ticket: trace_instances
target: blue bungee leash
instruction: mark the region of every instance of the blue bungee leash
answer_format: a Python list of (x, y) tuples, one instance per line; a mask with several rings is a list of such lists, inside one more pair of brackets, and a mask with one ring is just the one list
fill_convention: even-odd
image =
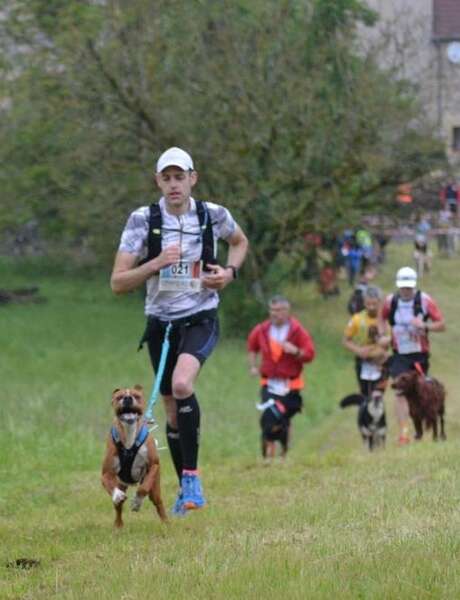
[(172, 326), (169, 322), (166, 329), (161, 351), (160, 359), (153, 388), (150, 397), (145, 415), (145, 420), (148, 425), (150, 425), (149, 431), (151, 432), (158, 428), (158, 425), (153, 414), (153, 408), (158, 398), (160, 387), (164, 372), (170, 345), (169, 337)]

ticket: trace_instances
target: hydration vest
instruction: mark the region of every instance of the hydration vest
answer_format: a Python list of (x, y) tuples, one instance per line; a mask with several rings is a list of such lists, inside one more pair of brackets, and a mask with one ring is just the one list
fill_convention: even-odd
[[(203, 270), (206, 270), (206, 264), (217, 264), (212, 224), (210, 214), (205, 202), (197, 200), (195, 200), (196, 207), (200, 230), (200, 234), (202, 243), (202, 249), (201, 258), (203, 266)], [(140, 265), (158, 256), (162, 250), (162, 217), (159, 203), (153, 203), (150, 207), (150, 211), (147, 244), (147, 254), (146, 258), (142, 260)]]
[(132, 466), (139, 450), (139, 449), (146, 440), (149, 433), (147, 428), (144, 424), (139, 431), (132, 447), (128, 449), (122, 444), (118, 430), (115, 426), (112, 427), (111, 434), (117, 450), (120, 463), (120, 469), (118, 476), (123, 483), (132, 484), (138, 483), (132, 479)]
[[(415, 318), (419, 315), (422, 315), (424, 321), (428, 320), (428, 315), (424, 313), (422, 305), (421, 292), (420, 290), (417, 290), (413, 300), (413, 313)], [(394, 294), (391, 301), (390, 310), (388, 320), (390, 325), (393, 326), (395, 325), (395, 314), (397, 309), (398, 303), (400, 297), (399, 294)]]

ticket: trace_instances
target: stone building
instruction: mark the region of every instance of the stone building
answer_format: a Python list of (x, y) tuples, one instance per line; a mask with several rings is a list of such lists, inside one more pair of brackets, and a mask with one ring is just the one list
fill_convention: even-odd
[(460, 177), (460, 0), (367, 0), (367, 4), (378, 12), (380, 17), (377, 27), (380, 37), (387, 37), (389, 51), (382, 52), (382, 61), (387, 64), (392, 60), (403, 65), (403, 72), (415, 83), (427, 117), (432, 122), (439, 136), (444, 140), (450, 163)]

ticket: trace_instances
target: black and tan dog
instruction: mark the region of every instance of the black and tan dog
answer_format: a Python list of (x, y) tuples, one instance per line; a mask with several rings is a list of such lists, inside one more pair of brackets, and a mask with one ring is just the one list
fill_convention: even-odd
[(377, 447), (384, 447), (386, 438), (386, 418), (383, 397), (383, 391), (379, 389), (374, 389), (369, 397), (359, 394), (352, 394), (343, 398), (340, 403), (341, 408), (355, 405), (359, 406), (358, 411), (357, 424), (363, 440), (370, 451)]
[(262, 457), (268, 461), (275, 459), (276, 449), (276, 442), (279, 442), (281, 447), (281, 457), (285, 458), (288, 448), (289, 426), (289, 420), (286, 415), (286, 408), (279, 399), (271, 398), (263, 404), (257, 404), (258, 409), (263, 411), (260, 420)]
[(152, 501), (161, 520), (166, 522), (167, 518), (161, 497), (160, 486), (160, 463), (154, 439), (149, 433), (143, 419), (145, 404), (143, 389), (140, 385), (136, 385), (132, 388), (115, 389), (112, 395), (112, 405), (114, 412), (114, 423), (107, 440), (107, 446), (102, 468), (101, 483), (111, 497), (116, 512), (115, 527), (119, 528), (123, 527), (122, 513), (123, 505), (127, 498), (127, 490), (130, 485), (139, 484), (131, 504), (132, 511), (139, 511), (146, 496)]

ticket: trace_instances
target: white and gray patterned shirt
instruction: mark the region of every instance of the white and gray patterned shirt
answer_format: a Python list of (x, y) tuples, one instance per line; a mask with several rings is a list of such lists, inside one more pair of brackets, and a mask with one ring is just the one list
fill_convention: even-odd
[[(217, 307), (219, 300), (217, 292), (203, 287), (200, 292), (171, 292), (159, 291), (159, 278), (156, 274), (147, 280), (147, 290), (145, 304), (145, 312), (147, 316), (152, 315), (164, 320), (175, 319), (189, 316), (199, 311), (212, 309)], [(159, 200), (162, 217), (162, 248), (175, 243), (180, 243), (182, 260), (189, 262), (201, 260), (202, 245), (201, 235), (195, 200), (190, 197), (190, 211), (180, 216), (169, 214), (166, 209), (164, 197)], [(147, 256), (147, 242), (150, 210), (148, 206), (143, 206), (131, 213), (122, 234), (118, 251), (136, 255), (140, 261)], [(222, 206), (210, 202), (206, 202), (212, 224), (214, 240), (216, 248), (218, 239), (227, 239), (236, 231), (236, 223), (228, 210)]]

